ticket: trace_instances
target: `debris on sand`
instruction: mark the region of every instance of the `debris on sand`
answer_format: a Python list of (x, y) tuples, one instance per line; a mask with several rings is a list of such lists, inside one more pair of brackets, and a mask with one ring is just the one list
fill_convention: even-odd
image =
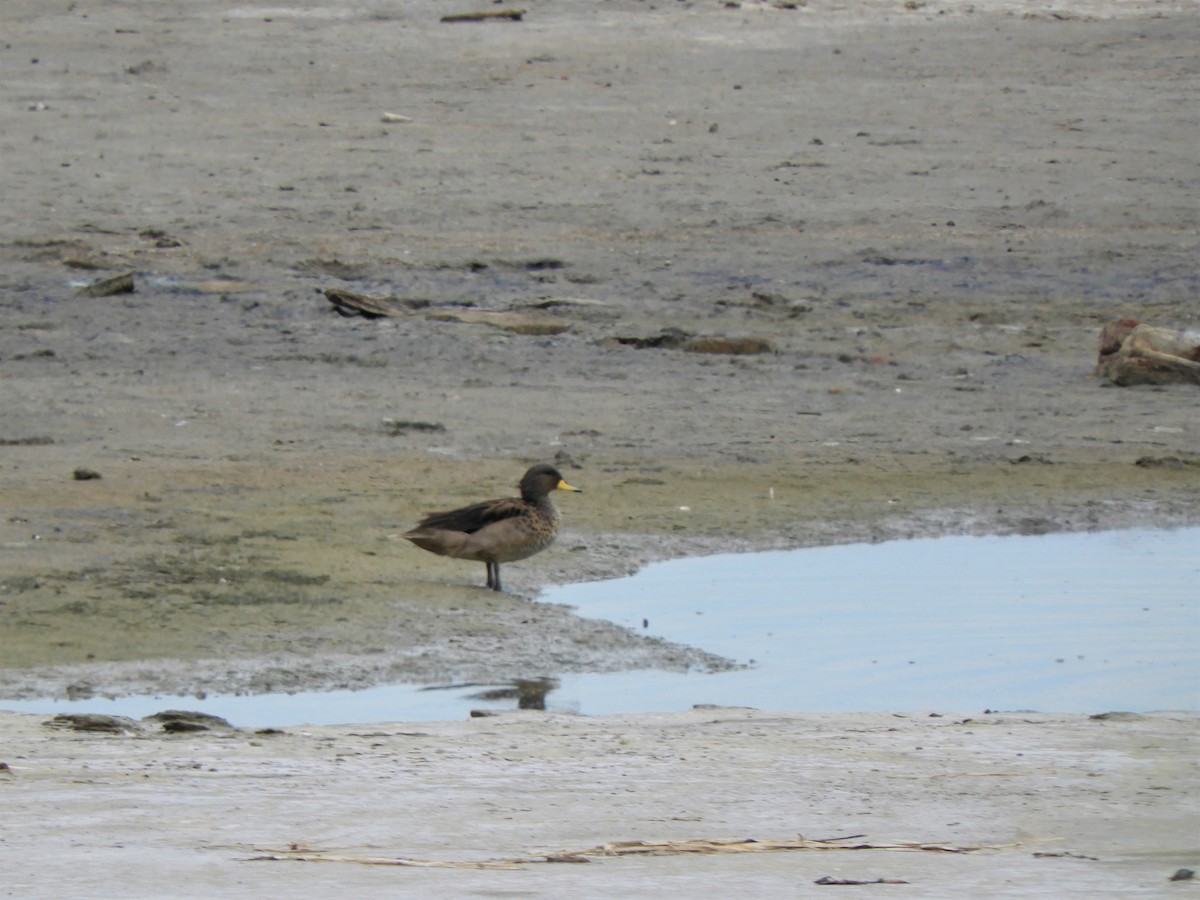
[[(366, 865), (437, 868), (511, 869), (539, 863), (585, 863), (604, 857), (737, 854), (788, 851), (875, 850), (902, 851), (927, 851), (943, 853), (968, 853), (985, 848), (975, 845), (964, 846), (913, 841), (876, 843), (870, 842), (843, 843), (864, 836), (854, 835), (847, 838), (778, 840), (724, 840), (716, 839), (614, 841), (585, 849), (540, 853), (525, 857), (479, 860), (431, 860), (391, 857), (372, 857), (326, 854), (320, 850), (293, 846), (285, 850), (264, 851), (261, 855), (250, 857), (248, 861), (340, 862)], [(830, 884), (906, 883), (880, 879), (873, 881), (822, 882)]]
[(143, 717), (142, 722), (160, 724), (163, 731), (169, 733), (205, 732), (215, 730), (231, 731), (235, 729), (227, 720), (219, 716), (201, 712), (182, 710), (166, 710)]
[(502, 20), (521, 21), (526, 11), (520, 8), (506, 8), (502, 9), (445, 15), (439, 20), (444, 23), (479, 22)]
[(403, 420), (386, 418), (382, 421), (384, 432), (392, 436), (398, 436), (410, 432), (418, 432), (429, 433), (447, 431), (444, 423), (414, 420)]
[(646, 336), (617, 336), (602, 342), (641, 349), (681, 349), (687, 352), (706, 354), (747, 355), (771, 353), (776, 349), (769, 339), (754, 336), (692, 335), (678, 328), (668, 327), (662, 329), (659, 334)]
[(65, 713), (57, 715), (52, 719), (44, 723), (46, 727), (72, 731), (127, 735), (140, 735), (144, 729), (134, 720), (127, 717), (102, 714), (82, 713)]
[(696, 353), (735, 355), (751, 355), (775, 352), (773, 344), (767, 338), (755, 337), (700, 336), (688, 341), (684, 346), (685, 351)]
[(1200, 457), (1174, 456), (1144, 456), (1139, 458), (1134, 462), (1137, 467), (1147, 469), (1160, 469), (1172, 471), (1192, 471), (1200, 468)]
[(360, 316), (371, 319), (377, 318), (402, 316), (431, 305), (428, 300), (413, 298), (382, 297), (355, 292), (335, 287), (326, 289), (323, 294), (339, 314), (345, 317)]
[(97, 281), (78, 290), (78, 296), (83, 297), (97, 298), (117, 295), (127, 293), (134, 293), (134, 272), (128, 272)]
[[(524, 335), (556, 335), (568, 330), (571, 324), (560, 318), (549, 315), (537, 308), (525, 309), (483, 310), (460, 307), (446, 307), (428, 311), (427, 316), (430, 320), (457, 322), (467, 324), (484, 324)], [(323, 293), (339, 314), (346, 317), (359, 316), (370, 319), (405, 316), (420, 310), (426, 310), (432, 305), (427, 299), (385, 297), (362, 294), (339, 288), (328, 288)]]
[(55, 440), (51, 437), (44, 435), (33, 435), (13, 438), (0, 438), (0, 447), (17, 446), (47, 446), (55, 444)]
[(1118, 385), (1190, 383), (1200, 385), (1200, 337), (1182, 332), (1151, 326), (1131, 318), (1109, 321), (1100, 333), (1098, 359), (1095, 374), (1105, 378)]
[(523, 335), (556, 335), (568, 330), (571, 324), (564, 320), (541, 313), (537, 311), (504, 310), (494, 311), (490, 310), (456, 309), (431, 312), (428, 317), (433, 320), (458, 322), (468, 324), (484, 324)]

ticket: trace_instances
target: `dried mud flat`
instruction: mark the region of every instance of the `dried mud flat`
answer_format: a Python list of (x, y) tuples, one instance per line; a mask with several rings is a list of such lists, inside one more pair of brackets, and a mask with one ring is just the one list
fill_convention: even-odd
[(5, 885), (14, 896), (81, 897), (121, 893), (127, 896), (431, 896), (796, 896), (815, 892), (815, 882), (902, 882), (908, 886), (860, 888), (923, 897), (1190, 897), (1194, 882), (1168, 880), (1195, 862), (1195, 716), (1165, 714), (1100, 717), (1003, 714), (934, 717), (879, 714), (768, 714), (736, 709), (706, 709), (674, 714), (589, 718), (527, 713), (454, 722), (177, 735), (93, 736), (51, 732), (37, 717), (0, 713), (7, 768), (0, 772), (4, 808)]
[[(1101, 324), (1127, 314), (1171, 328), (1200, 328), (1194, 159), (1195, 6), (1181, 2), (740, 4), (540, 3), (518, 21), (442, 24), (470, 4), (7, 1), (3, 11), (0, 248), (0, 697), (311, 689), (651, 667), (712, 669), (727, 662), (524, 599), (551, 581), (608, 577), (670, 555), (923, 535), (1200, 523), (1200, 419), (1193, 387), (1114, 389), (1089, 376)], [(315, 843), (323, 850), (498, 856), (633, 837), (826, 837), (866, 830), (857, 814), (796, 819), (800, 795), (772, 793), (791, 747), (856, 778), (831, 792), (843, 810), (931, 785), (919, 751), (874, 718), (786, 717), (707, 739), (693, 715), (584, 722), (552, 719), (421, 726), (440, 754), (412, 760), (395, 750), (397, 729), (314, 729), (311, 737), (96, 738), (44, 732), (33, 718), (4, 717), (4, 790), (31, 803), (3, 838), (30, 866), (20, 893), (71, 894), (66, 878), (124, 878), (121, 868), (181, 853), (176, 881), (143, 894), (251, 893), (295, 879), (317, 895), (356, 887), (402, 894), (393, 870), (229, 862), (256, 844)], [(1160, 895), (1181, 848), (1177, 803), (1196, 783), (1174, 747), (1195, 733), (1191, 718), (1133, 722), (1045, 721), (1028, 754), (1047, 753), (1028, 795), (1093, 828), (1079, 853), (1130, 847), (1134, 863), (987, 854), (940, 861), (921, 895), (1104, 894), (1103, 874), (1120, 874), (1118, 896)], [(482, 568), (426, 556), (395, 538), (425, 509), (505, 493), (530, 461), (555, 458), (586, 493), (562, 499), (568, 529), (555, 549), (505, 571), (512, 596), (482, 591)], [(985, 768), (961, 801), (996, 827), (960, 829), (940, 801), (894, 808), (878, 839), (1019, 843), (1017, 802)], [(603, 887), (652, 872), (694, 894), (701, 879), (797, 878), (811, 864), (719, 857), (604, 862)], [(260, 774), (265, 808), (285, 797), (304, 808), (298, 829), (198, 809), (235, 809)], [(377, 802), (399, 770), (443, 820), (418, 842), (420, 815)], [(1053, 763), (1057, 747), (1087, 745), (1102, 814)], [(340, 317), (323, 293), (331, 288), (393, 299), (394, 317)], [(553, 873), (517, 890), (599, 893), (594, 874)], [(79, 844), (88, 871), (60, 872), (73, 820), (104, 822)], [(729, 795), (702, 796), (711, 766), (754, 815), (717, 814)], [(1106, 765), (1157, 780), (1102, 798)], [(82, 297), (82, 286), (130, 271), (134, 292)], [(453, 892), (495, 892), (500, 873), (458, 874)], [(687, 749), (679, 758), (624, 755), (622, 740)], [(607, 762), (574, 757), (573, 733), (613, 750)], [(35, 823), (50, 793), (63, 803), (62, 827)], [(810, 585), (806, 603), (836, 601), (837, 585)], [(416, 789), (428, 758), (443, 767), (432, 790)], [(735, 765), (766, 739), (756, 770)], [(900, 774), (871, 774), (876, 751)], [(606, 783), (577, 805), (577, 785)], [(977, 732), (961, 752), (984, 753)]]

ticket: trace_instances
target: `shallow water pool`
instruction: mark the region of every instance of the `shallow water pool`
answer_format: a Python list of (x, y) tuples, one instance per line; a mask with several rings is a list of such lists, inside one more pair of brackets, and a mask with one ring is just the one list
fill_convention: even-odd
[[(583, 616), (608, 619), (651, 635), (698, 646), (744, 663), (747, 667), (717, 674), (645, 671), (600, 675), (564, 675), (546, 698), (546, 707), (590, 715), (674, 710), (712, 704), (795, 711), (930, 711), (976, 713), (986, 709), (1070, 712), (1200, 710), (1200, 528), (1044, 535), (1033, 537), (950, 537), (687, 559), (655, 564), (627, 578), (564, 586), (546, 592), (543, 601), (570, 604)], [(42, 713), (100, 712), (138, 717), (168, 708), (194, 709), (219, 715), (242, 727), (463, 718), (473, 709), (512, 708), (516, 700), (480, 700), (480, 685), (429, 690), (410, 685), (387, 685), (365, 690), (247, 696), (93, 698), (79, 701), (0, 701), (0, 708)]]

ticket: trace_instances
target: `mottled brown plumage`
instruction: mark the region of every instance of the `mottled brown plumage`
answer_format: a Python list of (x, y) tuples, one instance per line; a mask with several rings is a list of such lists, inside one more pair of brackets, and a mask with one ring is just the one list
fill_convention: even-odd
[(580, 491), (567, 483), (557, 469), (547, 464), (538, 464), (529, 469), (520, 482), (521, 497), (490, 500), (453, 510), (428, 514), (416, 527), (402, 536), (423, 549), (440, 555), (485, 562), (487, 569), (487, 587), (501, 591), (500, 563), (524, 559), (544, 549), (554, 541), (559, 527), (559, 514), (549, 497), (552, 490)]

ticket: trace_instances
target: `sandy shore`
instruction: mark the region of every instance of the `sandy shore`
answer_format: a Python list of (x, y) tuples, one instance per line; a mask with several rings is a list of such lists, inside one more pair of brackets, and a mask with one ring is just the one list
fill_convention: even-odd
[[(706, 709), (671, 715), (589, 718), (517, 713), (461, 722), (289, 729), (286, 733), (98, 736), (54, 733), (36, 717), (0, 714), (7, 768), (0, 775), (4, 808), (5, 883), (12, 896), (246, 897), (298, 893), (308, 896), (637, 896), (704, 897), (805, 895), (819, 879), (901, 881), (908, 887), (864, 887), (923, 897), (1159, 897), (1192, 894), (1191, 884), (1168, 881), (1178, 869), (1196, 865), (1196, 716), (1055, 716), (1025, 713), (954, 716), (767, 714), (735, 709)], [(597, 848), (621, 841), (794, 841), (799, 837), (862, 849), (795, 849), (764, 852), (606, 856)], [(587, 865), (548, 862), (546, 856), (584, 850)]]
[[(0, 256), (0, 697), (260, 691), (725, 664), (700, 648), (671, 646), (528, 599), (547, 583), (620, 575), (649, 560), (698, 553), (953, 533), (1004, 533), (1200, 523), (1200, 420), (1194, 388), (1116, 389), (1090, 377), (1100, 325), (1128, 314), (1172, 328), (1200, 328), (1194, 136), (1196, 6), (1187, 2), (937, 3), (537, 3), (518, 21), (449, 25), (438, 20), (472, 4), (6, 1), (3, 13)], [(1195, 831), (1194, 718), (988, 717), (778, 716), (726, 711), (593, 721), (553, 717), (195, 737), (88, 737), (46, 730), (34, 716), (0, 718), (7, 887), (20, 896), (328, 894), (601, 896), (655, 882), (658, 894), (789, 893), (823, 875), (910, 880), (922, 896), (1162, 896)], [(561, 500), (567, 528), (556, 549), (506, 569), (507, 596), (481, 591), (483, 568), (427, 556), (397, 538), (424, 510), (506, 493), (534, 460), (555, 460), (586, 493)], [(797, 834), (992, 846), (966, 855), (873, 850), (604, 860), (591, 865), (436, 871), (240, 860), (294, 843), (333, 853), (451, 859), (501, 858), (637, 838), (792, 838)], [(321, 292), (332, 287), (396, 299), (397, 317), (340, 318)], [(82, 285), (132, 271), (134, 293), (83, 298)]]

